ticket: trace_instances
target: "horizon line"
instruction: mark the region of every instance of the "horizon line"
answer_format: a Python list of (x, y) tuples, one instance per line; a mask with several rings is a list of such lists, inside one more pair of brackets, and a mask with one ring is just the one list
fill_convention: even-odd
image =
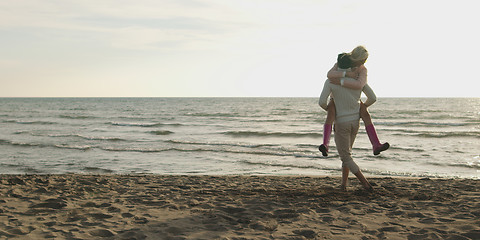
[[(15, 98), (63, 98), (122, 98), (317, 98), (320, 96), (0, 96), (0, 99)], [(377, 98), (480, 98), (480, 97), (476, 96), (417, 96), (377, 96)]]

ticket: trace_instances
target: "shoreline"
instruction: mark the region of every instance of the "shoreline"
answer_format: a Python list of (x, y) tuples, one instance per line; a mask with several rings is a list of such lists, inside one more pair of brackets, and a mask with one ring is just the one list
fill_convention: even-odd
[(172, 175), (138, 174), (0, 174), (0, 238), (39, 239), (47, 238), (96, 239), (285, 239), (437, 239), (449, 238), (458, 239), (480, 239), (480, 179), (449, 178), (367, 177), (375, 185), (373, 194), (362, 190), (357, 180), (351, 177), (347, 193), (340, 190), (340, 176), (267, 175)]
[[(259, 173), (255, 174), (241, 173), (222, 174), (198, 173), (128, 173), (102, 172), (69, 172), (67, 173), (0, 173), (0, 177), (3, 176), (58, 176), (62, 175), (67, 176), (126, 176), (137, 177), (146, 176), (144, 177), (153, 176), (162, 176), (166, 177), (169, 176), (176, 177), (180, 176), (189, 177), (203, 177), (207, 176), (220, 177), (233, 177), (237, 176), (242, 177), (294, 177), (321, 178), (341, 178), (341, 174), (321, 174), (317, 175), (313, 174), (279, 174)], [(391, 178), (398, 179), (409, 179), (418, 180), (422, 179), (439, 180), (476, 180), (480, 181), (479, 177), (442, 176), (413, 176), (391, 175), (381, 175), (371, 174), (365, 171), (364, 174), (367, 179), (387, 179)], [(354, 175), (350, 173), (349, 179), (357, 179)]]

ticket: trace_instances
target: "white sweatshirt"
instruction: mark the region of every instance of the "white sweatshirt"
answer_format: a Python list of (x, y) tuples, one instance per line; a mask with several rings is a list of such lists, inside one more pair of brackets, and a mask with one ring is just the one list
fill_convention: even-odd
[(330, 83), (328, 79), (325, 82), (324, 87), (320, 96), (319, 104), (323, 109), (327, 110), (328, 99), (331, 94), (335, 102), (336, 110), (336, 116), (335, 121), (339, 123), (344, 122), (354, 121), (360, 119), (360, 101), (361, 93), (364, 92), (367, 97), (367, 99), (364, 103), (367, 107), (373, 104), (376, 100), (376, 96), (372, 89), (366, 84), (362, 90), (357, 90), (344, 87)]

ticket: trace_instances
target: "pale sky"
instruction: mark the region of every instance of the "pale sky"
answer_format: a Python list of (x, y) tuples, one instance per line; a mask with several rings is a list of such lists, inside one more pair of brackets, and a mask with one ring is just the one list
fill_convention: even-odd
[(369, 71), (368, 82), (379, 97), (480, 97), (480, 79), (476, 74), (480, 56), (480, 45), (478, 1), (452, 0), (404, 0), (398, 1), (374, 0), (155, 0), (15, 0), (0, 2), (0, 97), (181, 97), (256, 96), (319, 97), (328, 70), (335, 64), (337, 53), (351, 51), (356, 45), (364, 45), (371, 53), (366, 65)]

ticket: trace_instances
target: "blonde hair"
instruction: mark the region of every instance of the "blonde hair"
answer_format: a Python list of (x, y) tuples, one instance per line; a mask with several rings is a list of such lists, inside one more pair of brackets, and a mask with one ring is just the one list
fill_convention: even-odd
[(350, 54), (350, 59), (354, 62), (360, 61), (364, 61), (368, 58), (369, 54), (365, 47), (363, 46), (356, 46), (358, 47), (354, 48)]

